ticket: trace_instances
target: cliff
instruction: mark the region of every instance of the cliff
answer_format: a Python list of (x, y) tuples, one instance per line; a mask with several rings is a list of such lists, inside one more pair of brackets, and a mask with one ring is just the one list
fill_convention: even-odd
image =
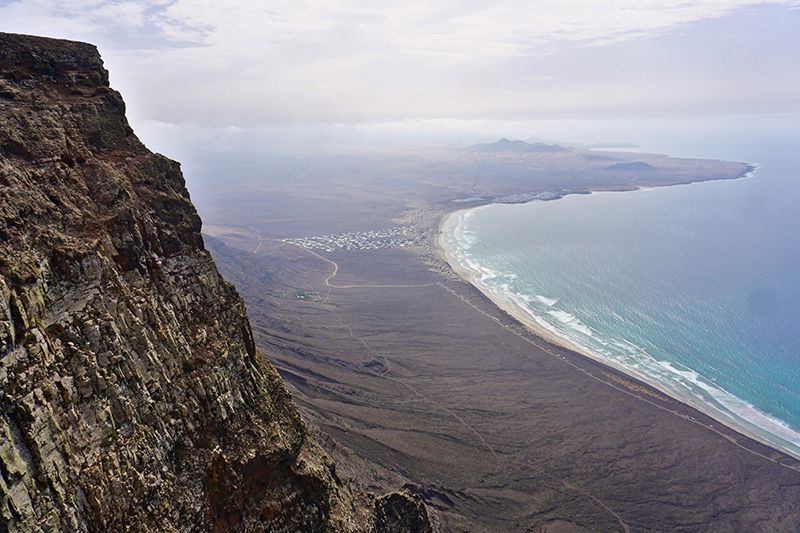
[(97, 49), (87, 44), (0, 33), (0, 451), (0, 531), (113, 530), (424, 531), (430, 529), (423, 506), (401, 494), (376, 498), (359, 492), (337, 477), (335, 467), (308, 435), (286, 388), (270, 364), (255, 348), (243, 302), (232, 286), (222, 279), (200, 236), (201, 221), (190, 201), (178, 163), (146, 149), (127, 124), (122, 96), (111, 89)]

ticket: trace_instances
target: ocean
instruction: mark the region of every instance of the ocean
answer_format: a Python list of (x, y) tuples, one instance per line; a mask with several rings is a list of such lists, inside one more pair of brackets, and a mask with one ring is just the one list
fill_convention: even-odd
[(577, 346), (588, 355), (622, 369), (723, 422), (800, 458), (800, 142), (800, 129), (784, 124), (771, 130), (768, 116), (753, 128), (701, 125), (690, 131), (664, 128), (642, 147), (648, 151), (756, 162), (759, 169), (749, 178), (622, 192), (604, 192), (522, 204), (495, 204), (453, 213), (446, 221), (440, 242), (447, 254), (482, 291), (517, 308), (542, 327)]

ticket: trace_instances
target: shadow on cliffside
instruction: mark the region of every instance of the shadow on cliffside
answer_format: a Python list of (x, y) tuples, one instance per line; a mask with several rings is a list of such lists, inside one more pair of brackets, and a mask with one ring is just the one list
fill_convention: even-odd
[(96, 49), (88, 44), (0, 33), (0, 410), (0, 531), (178, 530), (337, 531), (430, 531), (425, 507), (399, 492), (379, 498), (358, 491), (337, 476), (333, 464), (308, 435), (287, 390), (269, 362), (255, 350), (243, 302), (232, 286), (221, 278), (200, 237), (200, 220), (190, 201), (178, 163), (145, 149), (127, 124), (122, 97), (108, 86), (108, 76)]

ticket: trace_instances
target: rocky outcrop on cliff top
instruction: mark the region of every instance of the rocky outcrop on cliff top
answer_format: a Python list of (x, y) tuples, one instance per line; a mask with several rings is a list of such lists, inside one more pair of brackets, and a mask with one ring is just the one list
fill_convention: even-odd
[(241, 297), (219, 274), (201, 239), (199, 218), (190, 201), (178, 163), (147, 150), (128, 127), (120, 94), (111, 89), (97, 49), (87, 44), (0, 33), (0, 530), (39, 531), (70, 530), (151, 530), (385, 531), (429, 528), (424, 509), (401, 494), (378, 499), (359, 493), (337, 478), (334, 466), (308, 435), (286, 389), (271, 365), (256, 351)]

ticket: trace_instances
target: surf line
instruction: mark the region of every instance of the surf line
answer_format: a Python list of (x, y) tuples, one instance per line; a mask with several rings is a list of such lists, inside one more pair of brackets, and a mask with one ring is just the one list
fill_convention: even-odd
[[(337, 263), (307, 248), (296, 245), (321, 260), (325, 261), (333, 267), (333, 271), (324, 281), (328, 290), (324, 302), (328, 302), (333, 288), (343, 289), (365, 287), (382, 288), (416, 288), (432, 286), (439, 286), (453, 295), (472, 308), (519, 338), (556, 359), (572, 367), (590, 378), (640, 401), (644, 402), (661, 410), (672, 414), (686, 421), (697, 425), (718, 435), (744, 451), (778, 465), (796, 472), (800, 472), (800, 465), (790, 465), (756, 451), (740, 443), (737, 438), (721, 431), (696, 419), (643, 397), (636, 393), (593, 374), (541, 344), (505, 324), (497, 317), (486, 312), (446, 285), (441, 281), (418, 285), (398, 285), (360, 284), (337, 286), (329, 282), (338, 274), (339, 268)], [(460, 283), (469, 283), (459, 277)], [(740, 434), (734, 429), (728, 428), (735, 433)]]
[[(627, 389), (610, 382), (595, 375), (544, 346), (527, 336), (520, 333), (503, 322), (497, 317), (492, 315), (481, 309), (464, 297), (440, 282), (440, 286), (484, 316), (531, 345), (572, 367), (585, 375), (618, 391), (683, 419), (715, 433), (739, 448), (754, 455), (796, 472), (800, 472), (800, 466), (786, 464), (778, 460), (751, 449), (741, 443), (734, 437), (689, 416), (645, 398)], [(733, 432), (739, 434), (735, 429), (729, 428)], [(462, 280), (463, 284), (467, 282)]]

